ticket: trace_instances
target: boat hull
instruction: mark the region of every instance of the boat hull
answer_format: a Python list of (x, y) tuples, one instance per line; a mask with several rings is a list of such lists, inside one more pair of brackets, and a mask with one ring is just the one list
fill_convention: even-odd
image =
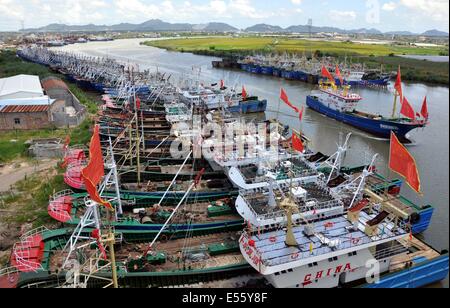
[(449, 268), (449, 257), (447, 253), (435, 259), (425, 262), (419, 262), (414, 266), (409, 269), (406, 269), (399, 272), (387, 275), (385, 277), (381, 277), (380, 281), (376, 283), (363, 285), (362, 288), (418, 288), (442, 281), (448, 276)]
[(379, 137), (389, 139), (392, 131), (402, 140), (407, 140), (406, 135), (412, 130), (423, 126), (423, 124), (414, 124), (400, 123), (392, 121), (370, 119), (360, 116), (348, 113), (342, 113), (326, 106), (317, 99), (308, 95), (306, 104), (310, 108), (326, 116), (354, 127)]

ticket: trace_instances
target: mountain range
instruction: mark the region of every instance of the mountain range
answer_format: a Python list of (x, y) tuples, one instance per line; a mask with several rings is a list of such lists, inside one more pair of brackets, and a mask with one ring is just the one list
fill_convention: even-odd
[[(239, 32), (241, 30), (228, 24), (224, 23), (213, 22), (204, 24), (176, 23), (170, 23), (157, 19), (152, 19), (140, 24), (122, 23), (114, 25), (93, 25), (95, 24), (81, 25), (51, 24), (45, 27), (22, 30), (26, 32), (94, 32), (117, 31), (169, 31), (180, 32), (184, 31), (195, 32)], [(379, 35), (383, 34), (390, 35), (416, 35), (448, 37), (449, 33), (436, 30), (430, 30), (420, 34), (407, 31), (393, 31), (384, 33), (376, 29), (368, 29), (364, 28), (360, 29), (346, 30), (334, 27), (322, 27), (303, 25), (296, 25), (285, 28), (279, 26), (264, 24), (258, 24), (242, 30), (245, 32), (262, 33), (309, 33), (310, 30), (313, 33), (319, 33), (324, 32), (329, 33), (352, 34), (364, 34)]]

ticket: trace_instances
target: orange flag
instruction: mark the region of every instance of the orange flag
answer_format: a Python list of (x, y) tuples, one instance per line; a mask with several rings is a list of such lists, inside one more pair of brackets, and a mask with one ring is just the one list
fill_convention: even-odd
[(329, 72), (325, 66), (322, 66), (322, 76), (328, 78), (330, 82), (334, 83), (335, 81), (335, 80), (331, 73)]
[(397, 76), (396, 82), (394, 87), (397, 91), (400, 96), (400, 101), (403, 102), (403, 92), (402, 87), (401, 74), (401, 70), (399, 65)]
[(337, 66), (336, 64), (336, 74), (339, 79), (341, 87), (342, 86), (344, 85), (344, 81), (340, 71), (339, 68), (338, 64)]
[(412, 120), (415, 120), (416, 118), (416, 114), (413, 108), (406, 98), (407, 97), (403, 97), (401, 112), (400, 113), (408, 118)]
[(294, 150), (299, 151), (297, 152), (303, 153), (304, 151), (304, 146), (302, 142), (300, 137), (295, 133), (293, 133), (292, 138), (292, 143)]
[(296, 107), (290, 102), (288, 97), (284, 89), (282, 88), (281, 87), (280, 94), (280, 99), (284, 102), (296, 112), (299, 113), (299, 109)]
[(112, 205), (108, 202), (104, 201), (98, 193), (97, 186), (101, 181), (104, 175), (104, 164), (100, 141), (99, 132), (99, 125), (97, 124), (94, 128), (94, 132), (90, 144), (90, 148), (89, 152), (90, 154), (90, 158), (88, 166), (82, 170), (82, 176), (87, 190), (92, 200), (110, 209), (113, 209)]
[(421, 194), (421, 186), (419, 174), (415, 160), (405, 147), (401, 144), (394, 132), (391, 132), (390, 155), (389, 168), (395, 172), (399, 174), (405, 178), (409, 186), (418, 193)]

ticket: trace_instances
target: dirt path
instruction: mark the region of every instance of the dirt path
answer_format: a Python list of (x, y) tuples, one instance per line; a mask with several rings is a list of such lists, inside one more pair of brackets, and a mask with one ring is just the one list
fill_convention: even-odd
[(7, 165), (0, 168), (0, 193), (3, 192), (9, 191), (11, 186), (17, 182), (22, 180), (28, 175), (55, 167), (58, 161), (57, 159), (46, 159), (41, 161), (37, 164), (28, 162), (24, 162)]

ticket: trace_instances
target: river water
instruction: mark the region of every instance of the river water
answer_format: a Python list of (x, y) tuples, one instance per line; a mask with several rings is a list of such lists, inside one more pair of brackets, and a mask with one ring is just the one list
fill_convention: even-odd
[[(404, 84), (404, 92), (415, 109), (419, 112), (424, 97), (427, 96), (431, 123), (428, 127), (412, 132), (410, 138), (415, 142), (408, 147), (418, 164), (424, 194), (421, 198), (405, 184), (402, 192), (406, 197), (419, 204), (432, 204), (436, 209), (431, 227), (423, 236), (426, 241), (438, 250), (449, 248), (449, 87), (412, 84)], [(304, 105), (307, 96), (314, 86), (300, 82), (288, 81), (278, 78), (255, 75), (239, 71), (231, 71), (212, 68), (211, 63), (214, 58), (186, 53), (177, 53), (140, 45), (141, 40), (132, 39), (109, 42), (99, 42), (66, 46), (61, 49), (96, 56), (106, 56), (139, 64), (140, 69), (158, 70), (172, 74), (174, 78), (182, 78), (193, 73), (193, 67), (201, 68), (200, 79), (206, 83), (215, 83), (223, 78), (228, 86), (245, 85), (248, 93), (268, 99), (270, 108), (265, 117), (276, 117), (280, 87), (284, 87), (292, 102), (298, 106)], [(368, 163), (374, 154), (378, 152), (377, 167), (382, 173), (392, 178), (400, 177), (387, 169), (390, 142), (376, 138), (307, 109), (301, 129), (309, 137), (313, 140), (312, 149), (328, 154), (335, 153), (336, 144), (341, 134), (353, 133), (350, 143), (350, 147), (345, 164), (350, 165)], [(387, 115), (391, 115), (393, 103), (392, 85), (386, 90), (364, 89), (357, 90), (364, 99), (359, 106), (361, 110)], [(291, 115), (289, 107), (281, 105), (279, 119), (285, 124), (298, 129), (300, 125), (297, 117)], [(442, 285), (448, 288), (448, 279)]]

